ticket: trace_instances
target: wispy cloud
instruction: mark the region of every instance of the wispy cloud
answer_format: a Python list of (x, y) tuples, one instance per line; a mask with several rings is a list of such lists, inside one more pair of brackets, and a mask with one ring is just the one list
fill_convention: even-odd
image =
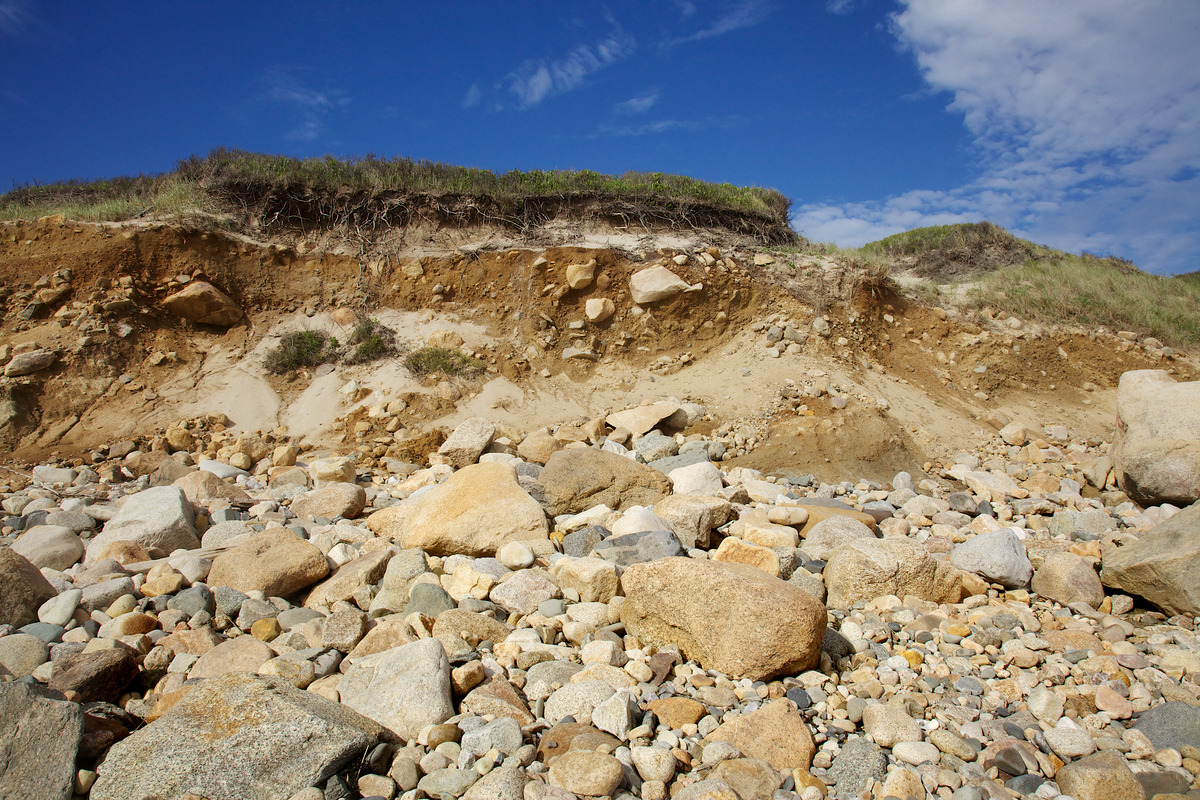
[(291, 121), (291, 126), (283, 135), (286, 140), (300, 142), (312, 142), (325, 132), (327, 119), (330, 114), (349, 105), (351, 100), (343, 91), (335, 87), (316, 89), (301, 80), (293, 69), (275, 68), (266, 77), (266, 97), (270, 102), (286, 111)]
[[(636, 48), (636, 41), (616, 25), (611, 33), (594, 44), (577, 46), (561, 58), (529, 60), (522, 64), (502, 81), (502, 86), (520, 108), (531, 108), (551, 97), (564, 94), (582, 86), (591, 75), (628, 58)], [(482, 99), (480, 94), (475, 103)]]
[(31, 16), (25, 0), (3, 0), (0, 4), (0, 36), (15, 38), (24, 34), (28, 29), (31, 20)]
[(697, 9), (694, 3), (689, 0), (674, 0), (675, 4), (682, 16), (689, 17), (695, 14)]
[(886, 199), (837, 204), (808, 204), (798, 208), (793, 223), (810, 237), (853, 245), (916, 226), (986, 218), (1031, 238), (1063, 248), (1127, 256), (1155, 271), (1195, 270), (1200, 244), (1200, 178), (1194, 168), (1200, 165), (1200, 58), (1191, 39), (1200, 25), (1200, 5), (1190, 2), (1127, 3), (1120, 0), (1062, 0), (1050, 5), (1034, 0), (981, 0), (967, 7), (957, 0), (906, 0), (904, 9), (892, 17), (892, 32), (913, 55), (929, 88), (950, 94), (949, 110), (962, 116), (979, 157), (977, 178), (960, 187), (942, 191), (914, 191)]
[(827, 0), (826, 7), (827, 11), (834, 14), (845, 15), (851, 13), (860, 2), (860, 0)]
[(702, 119), (664, 119), (632, 124), (607, 123), (599, 125), (590, 138), (618, 137), (622, 138), (664, 134), (676, 131), (697, 131), (717, 129), (729, 129), (737, 127), (743, 122), (742, 117), (734, 116), (713, 117)]
[(671, 47), (681, 44), (701, 41), (721, 36), (739, 30), (755, 26), (766, 20), (775, 9), (767, 0), (739, 0), (707, 25), (692, 33), (667, 41), (664, 46)]
[(641, 96), (632, 98), (615, 104), (613, 108), (614, 114), (625, 116), (644, 113), (649, 110), (657, 104), (659, 100), (659, 93), (654, 92)]
[(469, 88), (463, 98), (461, 104), (463, 108), (472, 108), (480, 104), (482, 100), (482, 91), (477, 83), (473, 83)]

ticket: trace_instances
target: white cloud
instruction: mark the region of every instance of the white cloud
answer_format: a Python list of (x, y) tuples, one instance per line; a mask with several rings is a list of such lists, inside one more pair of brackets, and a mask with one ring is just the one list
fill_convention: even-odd
[(756, 25), (766, 20), (774, 9), (766, 0), (741, 0), (720, 15), (710, 24), (691, 34), (667, 42), (666, 47), (713, 38)]
[(292, 70), (277, 68), (266, 75), (266, 96), (269, 101), (287, 111), (292, 119), (291, 128), (284, 133), (284, 138), (290, 141), (309, 142), (316, 140), (325, 132), (325, 121), (330, 114), (350, 104), (350, 99), (338, 88), (315, 89), (306, 84)]
[(832, 13), (841, 15), (850, 14), (858, 3), (858, 0), (827, 0), (826, 6), (826, 10)]
[(951, 94), (948, 110), (961, 115), (974, 140), (979, 158), (978, 177), (963, 187), (943, 192), (911, 192), (885, 200), (836, 205), (809, 204), (798, 209), (794, 220), (803, 232), (819, 239), (838, 233), (842, 244), (858, 244), (867, 239), (955, 216), (967, 219), (987, 218), (1028, 237), (1059, 247), (1128, 256), (1145, 268), (1171, 272), (1197, 268), (1200, 238), (1194, 223), (1200, 216), (1200, 181), (1185, 168), (1200, 166), (1200, 56), (1192, 41), (1200, 25), (1200, 5), (1190, 0), (1059, 0), (1050, 4), (1036, 0), (906, 0), (904, 9), (892, 17), (892, 30), (902, 45), (911, 51), (928, 86)]
[(629, 99), (615, 104), (613, 108), (614, 113), (620, 115), (631, 115), (643, 113), (647, 111), (657, 104), (659, 97), (659, 93), (655, 92), (649, 94)]
[(636, 48), (636, 41), (616, 27), (610, 35), (592, 45), (579, 45), (562, 58), (551, 60), (528, 60), (505, 78), (507, 92), (512, 95), (519, 107), (528, 108), (538, 105), (547, 98), (569, 92), (581, 86), (589, 76), (628, 58)]
[(689, 0), (674, 0), (675, 4), (679, 10), (680, 14), (686, 18), (695, 14), (697, 9), (694, 3)]
[(476, 83), (471, 85), (464, 97), (461, 104), (465, 108), (471, 108), (479, 105), (482, 99), (482, 92), (478, 84)]

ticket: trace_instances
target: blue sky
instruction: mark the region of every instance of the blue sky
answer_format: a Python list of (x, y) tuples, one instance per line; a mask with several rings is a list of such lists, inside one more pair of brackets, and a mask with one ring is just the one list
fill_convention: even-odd
[(178, 159), (220, 146), (294, 155), (398, 155), (498, 170), (587, 168), (603, 172), (658, 171), (778, 189), (793, 199), (794, 227), (812, 239), (852, 246), (915, 226), (987, 219), (1037, 241), (1070, 250), (1120, 255), (1158, 273), (1200, 269), (1200, 2), (1185, 0), (613, 0), (601, 2), (315, 3), (76, 3), (0, 0), (0, 186), (170, 170)]

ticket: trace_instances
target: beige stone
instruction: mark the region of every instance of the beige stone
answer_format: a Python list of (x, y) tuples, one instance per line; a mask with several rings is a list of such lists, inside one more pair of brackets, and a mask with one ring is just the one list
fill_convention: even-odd
[(849, 608), (858, 600), (869, 600), (885, 595), (912, 596), (938, 603), (958, 603), (962, 594), (961, 572), (946, 562), (938, 560), (916, 541), (905, 539), (854, 540), (833, 550), (824, 571), (824, 579), (828, 594), (826, 602), (830, 607)]
[(322, 517), (328, 519), (339, 517), (354, 519), (363, 511), (366, 503), (366, 496), (363, 488), (352, 483), (334, 483), (318, 489), (302, 493), (293, 499), (290, 507), (295, 516), (301, 518), (313, 518)]
[(169, 311), (197, 323), (228, 327), (240, 321), (244, 315), (242, 310), (234, 300), (211, 284), (204, 281), (193, 281), (180, 291), (173, 294), (163, 300), (162, 305)]
[(761, 759), (785, 774), (795, 769), (808, 769), (817, 748), (804, 719), (790, 700), (781, 698), (769, 702), (760, 709), (733, 719), (720, 725), (706, 738), (706, 742), (729, 741), (745, 756)]
[(729, 536), (723, 540), (718, 548), (710, 557), (713, 561), (720, 562), (745, 564), (759, 569), (775, 577), (780, 577), (780, 563), (779, 556), (771, 549), (755, 544), (746, 542), (734, 536)]
[(305, 601), (305, 607), (314, 608), (329, 606), (340, 600), (352, 600), (356, 592), (366, 586), (378, 583), (386, 570), (387, 564), (396, 551), (392, 547), (386, 550), (367, 553), (340, 566), (329, 578), (313, 587)]
[(544, 489), (544, 494), (553, 515), (576, 514), (598, 505), (605, 505), (614, 510), (622, 510), (633, 505), (652, 505), (671, 492), (671, 481), (659, 471), (619, 455), (591, 448), (568, 448), (555, 453), (549, 458), (538, 480)]
[(330, 573), (325, 555), (315, 546), (283, 528), (271, 528), (250, 536), (248, 540), (215, 558), (206, 581), (211, 586), (227, 586), (244, 592), (261, 591), (267, 596), (287, 597), (319, 581)]
[(615, 312), (616, 308), (612, 299), (608, 298), (590, 298), (585, 303), (585, 315), (590, 322), (599, 323), (611, 318)]
[(695, 658), (706, 668), (756, 680), (808, 670), (816, 665), (826, 626), (825, 606), (811, 595), (756, 568), (746, 565), (675, 557), (628, 567), (620, 580), (627, 599), (621, 607), (621, 618), (628, 632), (651, 644), (676, 644), (687, 658)]

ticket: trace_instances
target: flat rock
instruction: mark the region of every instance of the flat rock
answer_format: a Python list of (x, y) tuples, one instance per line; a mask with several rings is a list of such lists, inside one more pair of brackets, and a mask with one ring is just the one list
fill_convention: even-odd
[(1169, 748), (1180, 750), (1185, 746), (1200, 747), (1200, 708), (1180, 701), (1171, 701), (1154, 706), (1141, 714), (1137, 722), (1133, 727), (1149, 738), (1156, 749)]
[(209, 678), (232, 673), (256, 673), (258, 669), (276, 655), (269, 647), (252, 636), (244, 635), (227, 640), (205, 651), (191, 669), (189, 674), (190, 678)]
[(518, 483), (515, 469), (509, 464), (486, 462), (467, 466), (457, 471), (441, 484), (424, 493), (412, 502), (410, 511), (403, 521), (400, 536), (401, 547), (420, 549), (432, 555), (444, 556), (462, 554), (478, 557), (495, 555), (498, 549), (508, 542), (548, 538), (549, 526), (543, 509)]
[(3, 374), (7, 377), (16, 377), (33, 374), (48, 368), (54, 364), (57, 359), (57, 354), (52, 350), (41, 349), (16, 355), (5, 365)]
[(701, 288), (691, 286), (680, 278), (675, 273), (663, 266), (655, 266), (638, 271), (631, 276), (629, 284), (631, 297), (638, 305), (669, 299), (687, 291), (691, 291)]
[(286, 800), (305, 787), (322, 784), (333, 774), (357, 759), (387, 733), (380, 726), (356, 712), (314, 693), (298, 690), (284, 680), (252, 675), (232, 674), (208, 680), (194, 688), (157, 720), (112, 747), (97, 770), (98, 776), (90, 796), (94, 800), (146, 800), (163, 797), (177, 798), (190, 791), (211, 800), (239, 800), (252, 797), (267, 800)]
[(507, 612), (516, 612), (525, 617), (537, 611), (539, 605), (544, 601), (561, 597), (559, 587), (543, 573), (534, 570), (522, 569), (512, 574), (491, 590), (489, 598)]
[(548, 775), (549, 783), (579, 795), (597, 797), (614, 795), (624, 777), (624, 772), (621, 762), (612, 756), (594, 752), (572, 751), (556, 758), (551, 762)]
[(0, 547), (0, 623), (19, 627), (37, 621), (37, 612), (42, 605), (57, 594), (54, 588), (39, 571), (38, 567), (9, 547)]
[(704, 667), (755, 680), (796, 673), (815, 667), (826, 625), (825, 605), (800, 589), (748, 565), (679, 558), (668, 558), (654, 562), (629, 566), (620, 580), (627, 597), (620, 614), (627, 631), (647, 642), (678, 645), (687, 658), (696, 658)]
[(1056, 772), (1054, 778), (1062, 793), (1078, 800), (1145, 800), (1146, 794), (1138, 780), (1121, 754), (1113, 751), (1103, 751), (1064, 765)]
[(1195, 503), (1141, 535), (1138, 541), (1109, 551), (1103, 558), (1101, 576), (1103, 584), (1126, 593), (1143, 597), (1170, 614), (1200, 615), (1200, 583), (1195, 579), (1200, 572), (1200, 503)]
[(495, 425), (485, 418), (474, 417), (467, 419), (460, 423), (438, 449), (438, 453), (446, 458), (453, 467), (461, 468), (475, 463), (484, 450), (490, 444), (495, 433)]
[(233, 299), (210, 283), (203, 281), (193, 281), (183, 289), (165, 298), (162, 302), (164, 308), (193, 322), (224, 327), (229, 327), (239, 322), (243, 316), (243, 311)]
[(87, 544), (87, 561), (90, 562), (100, 557), (106, 546), (117, 541), (132, 542), (148, 550), (156, 549), (169, 553), (177, 549), (195, 549), (201, 547), (194, 525), (194, 510), (181, 488), (174, 486), (153, 487), (129, 496), (112, 519), (105, 523), (103, 530)]
[(79, 704), (63, 700), (53, 692), (35, 684), (20, 682), (0, 682), (0, 766), (0, 798), (43, 798), (50, 800), (67, 800), (72, 797), (72, 783), (76, 773), (76, 760), (84, 726), (83, 712)]
[(451, 692), (450, 666), (441, 643), (437, 639), (428, 638), (359, 659), (347, 670), (338, 687), (344, 705), (369, 717), (405, 740), (414, 740), (425, 726), (442, 723), (455, 713)]
[(668, 419), (680, 409), (680, 404), (673, 401), (660, 401), (609, 414), (605, 420), (613, 429), (623, 429), (628, 431), (635, 437), (640, 437), (656, 427), (664, 420)]
[(1164, 370), (1137, 370), (1124, 373), (1120, 379), (1117, 392), (1117, 438), (1112, 452), (1119, 486), (1131, 499), (1143, 506), (1157, 505), (1165, 502), (1184, 507), (1200, 499), (1200, 381), (1177, 382)]
[(329, 606), (340, 600), (351, 600), (356, 592), (366, 586), (378, 583), (384, 574), (388, 563), (394, 553), (394, 549), (366, 553), (342, 565), (324, 581), (315, 585), (305, 600), (304, 607), (311, 608)]
[(550, 457), (538, 478), (551, 513), (555, 515), (579, 513), (598, 505), (605, 505), (614, 510), (622, 510), (634, 505), (652, 505), (671, 491), (671, 483), (667, 476), (656, 470), (619, 455), (591, 448), (570, 448), (555, 453)]
[(826, 603), (834, 608), (850, 608), (858, 600), (871, 600), (884, 595), (912, 595), (936, 603), (957, 603), (961, 599), (962, 585), (958, 570), (946, 562), (936, 559), (918, 542), (907, 539), (877, 539), (853, 539), (833, 550), (824, 571), (824, 581), (828, 591)]
[(271, 528), (254, 534), (241, 544), (215, 558), (206, 580), (209, 586), (226, 586), (242, 592), (261, 591), (265, 596), (287, 597), (325, 578), (329, 573), (328, 561), (320, 549), (285, 528)]

